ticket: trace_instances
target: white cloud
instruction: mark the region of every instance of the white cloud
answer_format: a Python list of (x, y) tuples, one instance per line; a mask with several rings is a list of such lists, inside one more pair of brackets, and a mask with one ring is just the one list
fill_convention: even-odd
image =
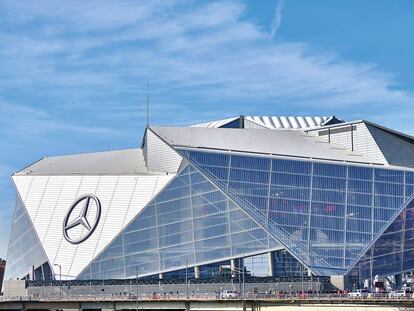
[[(120, 4), (109, 2), (85, 2), (59, 4), (59, 8), (49, 2), (41, 6), (35, 2), (18, 13), (21, 28), (42, 18), (36, 30), (27, 34), (17, 31), (10, 31), (0, 49), (0, 53), (5, 57), (2, 66), (4, 70), (0, 83), (4, 87), (23, 87), (36, 92), (45, 98), (56, 98), (60, 100), (69, 96), (75, 101), (87, 98), (89, 107), (98, 105), (93, 98), (100, 94), (107, 95), (107, 99), (122, 98), (132, 89), (144, 88), (145, 80), (150, 78), (155, 94), (166, 98), (170, 94), (170, 103), (178, 101), (174, 98), (175, 93), (183, 97), (190, 95), (195, 102), (215, 104), (222, 101), (248, 103), (253, 100), (267, 102), (274, 100), (302, 103), (309, 106), (356, 106), (363, 103), (371, 106), (392, 103), (412, 102), (412, 94), (393, 89), (394, 78), (370, 65), (348, 62), (330, 53), (315, 53), (304, 43), (270, 43), (267, 34), (257, 26), (243, 18), (245, 8), (240, 2), (219, 2), (204, 4), (168, 1), (162, 4), (127, 2)], [(276, 8), (273, 35), (279, 28), (283, 1), (279, 1)], [(23, 8), (19, 2), (10, 2), (8, 10), (14, 12)], [(56, 34), (44, 29), (60, 25), (64, 28)], [(50, 103), (54, 109), (60, 110), (58, 103)], [(98, 104), (105, 106), (105, 101)]]
[[(81, 140), (90, 152), (90, 137), (99, 137), (110, 143), (128, 135), (135, 138), (145, 119), (146, 79), (151, 82), (151, 120), (159, 124), (179, 124), (194, 123), (239, 114), (279, 113), (283, 111), (293, 114), (336, 112), (340, 118), (342, 113), (352, 115), (385, 111), (389, 121), (397, 111), (409, 111), (413, 104), (413, 94), (396, 88), (396, 82), (391, 74), (382, 71), (372, 64), (364, 64), (347, 61), (332, 52), (316, 52), (304, 42), (274, 43), (266, 31), (246, 18), (246, 8), (241, 1), (200, 2), (189, 0), (129, 1), (0, 1), (0, 69), (0, 149), (7, 150), (16, 145), (23, 146), (0, 156), (14, 164), (22, 151), (26, 153), (37, 146), (42, 138), (42, 154), (49, 154), (49, 150), (65, 150), (66, 145), (79, 145)], [(272, 28), (272, 38), (281, 26), (283, 0), (276, 5)], [(0, 171), (0, 185), (9, 180), (4, 171)], [(400, 123), (401, 117), (396, 115), (394, 119)]]
[(284, 5), (284, 0), (278, 0), (275, 10), (273, 18), (271, 25), (271, 35), (272, 41), (281, 25), (282, 19), (282, 12)]

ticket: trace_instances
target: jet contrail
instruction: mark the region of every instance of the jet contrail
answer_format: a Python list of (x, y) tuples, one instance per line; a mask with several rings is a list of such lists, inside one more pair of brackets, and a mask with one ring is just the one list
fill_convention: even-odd
[(275, 8), (274, 16), (271, 25), (271, 39), (273, 40), (277, 32), (281, 25), (282, 17), (282, 12), (284, 4), (284, 0), (279, 0)]

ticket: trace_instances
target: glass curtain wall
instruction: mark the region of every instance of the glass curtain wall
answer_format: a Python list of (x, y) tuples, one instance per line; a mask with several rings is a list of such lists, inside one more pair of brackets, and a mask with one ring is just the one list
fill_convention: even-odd
[(285, 244), (293, 255), (309, 266), (313, 266), (322, 274), (331, 274), (337, 268), (339, 273), (343, 273), (398, 210), (409, 195), (413, 194), (413, 172), (348, 164), (323, 163), (319, 161), (294, 160), (246, 155), (231, 153), (206, 152), (181, 149), (181, 153), (202, 172), (212, 180), (236, 202), (255, 217), (263, 226), (267, 226), (281, 242)]
[[(12, 228), (10, 236), (7, 257), (7, 262), (4, 279), (28, 278), (32, 274), (32, 268), (36, 269), (48, 261), (47, 260), (44, 251), (35, 231), (29, 216), (21, 199), (17, 197), (12, 224)], [(48, 273), (46, 277), (42, 274), (37, 274), (39, 279), (45, 278), (50, 279), (52, 274)]]
[(265, 252), (269, 249), (280, 248), (280, 244), (255, 222), (238, 206), (232, 202), (209, 181), (191, 166), (186, 166), (165, 188), (124, 230), (109, 246), (106, 250), (95, 259), (80, 275), (79, 279), (126, 278), (133, 278), (137, 273), (142, 276), (183, 269), (197, 265), (212, 263), (252, 254)]
[(403, 211), (402, 211), (369, 249), (366, 253), (351, 270), (350, 275), (354, 277), (356, 276), (360, 278), (360, 283), (366, 279), (373, 279), (376, 275), (383, 276), (387, 276), (400, 273), (404, 271), (410, 271), (414, 269), (414, 198), (407, 205)]
[(243, 263), (244, 263), (245, 271), (246, 276), (259, 277), (265, 277), (269, 276), (270, 268), (271, 268), (269, 260), (270, 260), (269, 255), (267, 252), (266, 254), (262, 254), (254, 256), (252, 256), (244, 258)]
[(274, 270), (275, 276), (283, 278), (292, 277), (306, 276), (308, 275), (307, 271), (289, 252), (284, 250), (274, 252), (273, 260)]

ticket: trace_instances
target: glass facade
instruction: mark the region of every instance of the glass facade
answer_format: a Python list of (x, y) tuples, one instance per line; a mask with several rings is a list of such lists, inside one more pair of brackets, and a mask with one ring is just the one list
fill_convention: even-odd
[[(13, 217), (11, 234), (10, 234), (7, 258), (7, 266), (4, 278), (6, 280), (11, 279), (22, 278), (41, 279), (50, 279), (51, 277), (49, 266), (41, 244), (36, 234), (29, 216), (20, 198), (17, 198)], [(44, 273), (39, 273), (40, 270)], [(47, 266), (47, 271), (45, 274), (46, 268)]]
[(215, 186), (189, 164), (171, 181), (161, 193), (150, 202), (140, 215), (135, 218), (123, 231), (81, 274), (79, 279), (126, 278), (134, 277), (137, 273), (142, 276), (183, 269), (189, 267), (221, 261), (236, 257), (240, 257), (282, 247), (279, 243), (253, 220), (238, 206), (231, 201)]
[(324, 163), (317, 161), (294, 160), (225, 153), (197, 151), (181, 149), (181, 154), (240, 206), (269, 231), (288, 249), (291, 254), (318, 274), (343, 274), (413, 192), (413, 173), (399, 170), (376, 168), (360, 165)]
[(273, 263), (275, 276), (280, 277), (288, 278), (290, 277), (294, 277), (307, 276), (307, 269), (305, 269), (303, 265), (298, 262), (289, 252), (285, 250), (281, 250), (274, 253), (273, 259)]
[(262, 254), (254, 256), (247, 257), (243, 259), (243, 263), (246, 271), (246, 275), (256, 277), (265, 277), (269, 276), (271, 267), (269, 262), (270, 258), (268, 253), (264, 253), (266, 254)]
[[(269, 276), (270, 272), (277, 277), (294, 277), (308, 274), (307, 267), (316, 275), (348, 274), (364, 279), (377, 275), (388, 275), (414, 269), (414, 203), (403, 205), (414, 192), (414, 172), (359, 164), (298, 159), (227, 152), (178, 149), (179, 153), (187, 160), (180, 171), (170, 182), (79, 275), (77, 279), (119, 279), (141, 277), (156, 277), (162, 272), (165, 278), (195, 277), (195, 269), (188, 273), (188, 268), (198, 266), (199, 277), (231, 277), (231, 258), (243, 263), (246, 275), (257, 277)], [(35, 278), (52, 278), (44, 251), (22, 202), (18, 199), (16, 203), (8, 252), (8, 264), (5, 278), (21, 278), (33, 272)]]
[(390, 225), (369, 248), (366, 252), (353, 268), (350, 273), (351, 276), (356, 276), (360, 278), (360, 282), (366, 279), (373, 279), (376, 275), (383, 276), (398, 274), (405, 271), (412, 271), (414, 268), (414, 199), (412, 199)]

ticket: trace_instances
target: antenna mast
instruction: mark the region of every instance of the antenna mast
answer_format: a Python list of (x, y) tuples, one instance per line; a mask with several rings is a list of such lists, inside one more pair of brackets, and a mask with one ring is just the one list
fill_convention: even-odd
[(148, 127), (149, 123), (149, 82), (147, 79), (147, 100), (146, 105), (147, 103), (146, 108), (146, 124)]

